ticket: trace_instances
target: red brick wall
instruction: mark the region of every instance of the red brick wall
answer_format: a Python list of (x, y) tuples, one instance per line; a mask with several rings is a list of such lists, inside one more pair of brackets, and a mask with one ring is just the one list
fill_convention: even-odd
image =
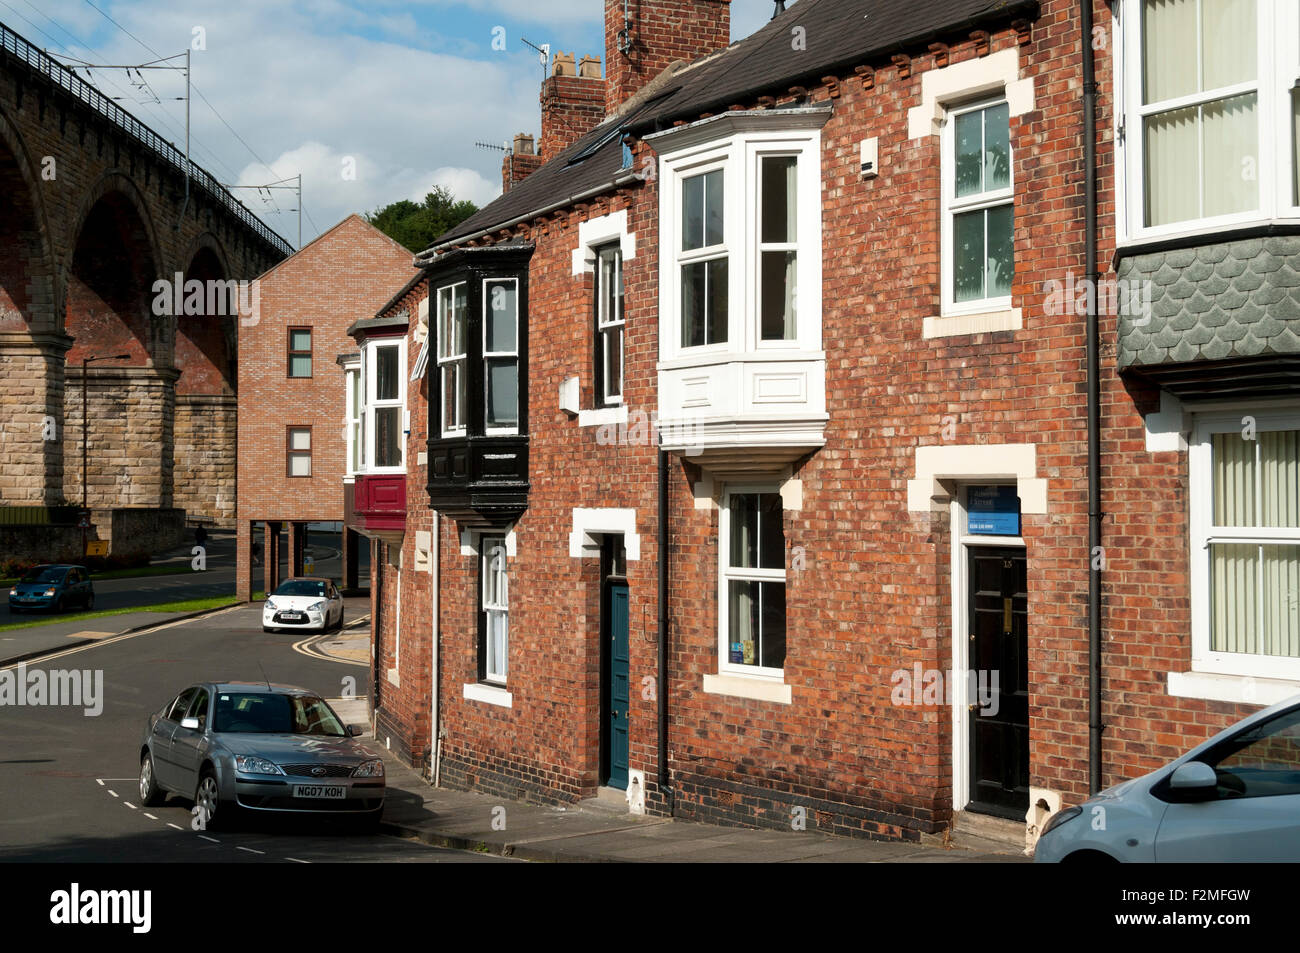
[(605, 0), (606, 113), (611, 113), (676, 59), (690, 61), (724, 48), (730, 44), (730, 0), (627, 0), (628, 16), (632, 22), (631, 31), (632, 46), (628, 53), (620, 52), (618, 34), (624, 27), (624, 0)]
[(605, 83), (601, 78), (570, 76), (550, 76), (543, 82), (540, 94), (542, 117), (539, 153), (544, 162), (552, 159), (567, 147), (600, 124), (605, 114)]
[[(674, 460), (671, 471), (670, 762), (679, 815), (788, 828), (792, 805), (807, 806), (809, 828), (910, 838), (942, 829), (951, 813), (953, 739), (948, 708), (892, 705), (891, 673), (914, 665), (948, 671), (953, 658), (949, 514), (909, 511), (907, 495), (918, 446), (1035, 443), (1038, 476), (1048, 480), (1048, 513), (1023, 517), (1028, 561), (1031, 781), (1077, 802), (1087, 794), (1088, 690), (1085, 330), (1082, 316), (1046, 313), (1044, 283), (1084, 271), (1080, 58), (1075, 3), (1050, 0), (1026, 37), (1007, 27), (993, 32), (991, 51), (1020, 47), (1021, 76), (1034, 79), (1034, 109), (1012, 120), (1016, 198), (1014, 305), (1024, 310), (1022, 330), (924, 340), (921, 323), (940, 309), (940, 138), (909, 139), (906, 111), (921, 102), (921, 76), (936, 64), (933, 52), (912, 58), (909, 75), (882, 61), (868, 90), (851, 72), (811, 97), (834, 100), (834, 114), (823, 130), (823, 327), (829, 414), (825, 446), (797, 468), (803, 506), (785, 513), (787, 546), (801, 548), (805, 567), (788, 571), (786, 681), (794, 688), (791, 706), (703, 693), (702, 676), (717, 670), (717, 510), (694, 508), (695, 468)], [(592, 793), (596, 783), (599, 685), (597, 566), (568, 556), (573, 506), (635, 507), (642, 559), (627, 564), (631, 594), (631, 767), (646, 770), (654, 802), (656, 704), (636, 690), (655, 669), (655, 454), (653, 446), (607, 447), (556, 407), (557, 386), (573, 373), (581, 376), (584, 408), (591, 405), (590, 278), (570, 275), (577, 221), (609, 210), (598, 204), (521, 230), (537, 247), (530, 269), (530, 497), (511, 570), (510, 710), (463, 699), (462, 686), (476, 675), (476, 559), (461, 555), (455, 528), (443, 521), (440, 614), (446, 783), (540, 799), (566, 800)], [(1103, 538), (1108, 564), (1103, 586), (1105, 785), (1149, 771), (1248, 712), (1249, 707), (1168, 696), (1166, 674), (1190, 669), (1186, 456), (1146, 451), (1141, 414), (1154, 409), (1154, 394), (1117, 377), (1114, 315), (1102, 319)], [(658, 331), (656, 189), (652, 182), (613, 201), (627, 204), (638, 255), (627, 263), (627, 399), (631, 409), (654, 409)], [(1114, 247), (1109, 54), (1099, 54), (1100, 255), (1105, 277)], [(864, 181), (858, 175), (858, 141), (879, 136), (880, 176)], [(974, 41), (959, 35), (948, 53), (954, 63), (979, 55)], [(403, 594), (417, 634), (421, 610)]]
[[(345, 472), (345, 377), (335, 357), (358, 349), (345, 330), (353, 321), (371, 317), (413, 275), (410, 252), (354, 215), (260, 279), (260, 319), (250, 326), (246, 320), (239, 330), (239, 387), (238, 508), (240, 520), (340, 521), (343, 517), (343, 479)], [(287, 427), (312, 426), (312, 475), (306, 479), (287, 477)], [(312, 378), (288, 378), (288, 327), (312, 327)]]

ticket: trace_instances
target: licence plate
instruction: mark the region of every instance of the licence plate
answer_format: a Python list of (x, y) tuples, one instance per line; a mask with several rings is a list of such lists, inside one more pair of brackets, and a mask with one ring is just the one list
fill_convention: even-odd
[(294, 786), (294, 797), (307, 798), (318, 798), (341, 799), (346, 798), (346, 787), (342, 785), (305, 785), (299, 784)]
[(286, 611), (280, 614), (286, 619), (297, 619), (303, 616), (301, 613), (294, 611)]

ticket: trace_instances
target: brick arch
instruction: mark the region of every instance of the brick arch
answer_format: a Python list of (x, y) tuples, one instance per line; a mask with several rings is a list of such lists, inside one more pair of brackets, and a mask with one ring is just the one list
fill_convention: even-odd
[(171, 320), (153, 315), (154, 282), (161, 274), (163, 257), (147, 202), (134, 182), (121, 172), (107, 172), (88, 190), (70, 224), (68, 246), (60, 272), (63, 293), (60, 311), (65, 332), (76, 338), (67, 360), (74, 363), (87, 353), (102, 353), (109, 349), (131, 354), (126, 365), (170, 367), (172, 355)]
[(50, 229), (38, 172), (32, 163), (23, 136), (4, 110), (0, 108), (0, 191), (8, 200), (0, 214), (0, 248), (21, 249), (22, 253), (9, 253), (0, 258), (0, 331), (53, 331), (57, 326), (55, 264), (50, 245)]
[[(214, 296), (220, 300), (209, 301), (206, 292), (207, 281), (226, 283), (232, 280), (229, 260), (221, 243), (212, 232), (204, 232), (193, 241), (182, 259), (185, 282), (196, 279), (205, 283), (205, 307), (202, 315), (180, 314), (176, 321), (173, 364), (181, 374), (177, 384), (177, 394), (233, 394), (236, 381), (235, 367), (237, 315), (230, 307), (234, 302), (225, 294)], [(216, 311), (209, 314), (207, 305), (217, 303)]]

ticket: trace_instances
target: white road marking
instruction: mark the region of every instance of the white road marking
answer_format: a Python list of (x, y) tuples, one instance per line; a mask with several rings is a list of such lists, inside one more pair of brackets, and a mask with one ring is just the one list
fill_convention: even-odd
[(237, 846), (235, 849), (261, 855), (265, 855), (265, 852), (256, 850), (249, 848), (241, 846)]
[(133, 809), (137, 809), (135, 805), (127, 801), (122, 802), (129, 808)]
[[(81, 653), (121, 641), (155, 633), (170, 628), (199, 620), (191, 617), (191, 619), (180, 619), (162, 624), (144, 631), (125, 633), (109, 638), (96, 641), (87, 645), (72, 648), (56, 653), (40, 657), (40, 662), (44, 664), (69, 655)], [(205, 620), (245, 608), (248, 604), (238, 603), (227, 608), (198, 618)], [(0, 671), (16, 670), (19, 663), (0, 667)]]
[(158, 819), (156, 816), (147, 812), (142, 812), (145, 816), (149, 818), (154, 820)]
[(108, 793), (115, 798), (119, 797), (118, 796), (113, 790), (109, 789)]
[(183, 831), (185, 829), (173, 823), (169, 822), (168, 821), (167, 826), (171, 827), (179, 831)]
[(296, 858), (290, 857), (285, 858), (292, 862), (300, 863), (303, 864), (307, 864), (311, 862), (302, 860)]
[(96, 779), (97, 783), (101, 786), (105, 785), (104, 784), (104, 780), (102, 779)]
[(204, 835), (200, 834), (199, 837), (206, 840), (210, 841), (214, 843), (221, 843), (218, 839), (214, 838)]

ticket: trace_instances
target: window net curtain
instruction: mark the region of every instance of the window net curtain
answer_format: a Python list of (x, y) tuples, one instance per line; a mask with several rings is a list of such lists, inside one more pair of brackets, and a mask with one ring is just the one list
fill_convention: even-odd
[[(1300, 543), (1287, 541), (1210, 543), (1212, 616), (1211, 650), (1300, 658)], [(1235, 432), (1214, 435), (1212, 443), (1214, 496), (1213, 503), (1213, 535), (1250, 536), (1253, 528), (1272, 530), (1300, 530), (1300, 431), (1260, 431), (1252, 441)]]
[[(1258, 207), (1258, 94), (1253, 92), (1154, 113), (1145, 119), (1145, 149), (1146, 225), (1153, 226), (1250, 210)], [(1143, 104), (1153, 105), (1258, 79), (1255, 0), (1147, 0), (1143, 7)]]

